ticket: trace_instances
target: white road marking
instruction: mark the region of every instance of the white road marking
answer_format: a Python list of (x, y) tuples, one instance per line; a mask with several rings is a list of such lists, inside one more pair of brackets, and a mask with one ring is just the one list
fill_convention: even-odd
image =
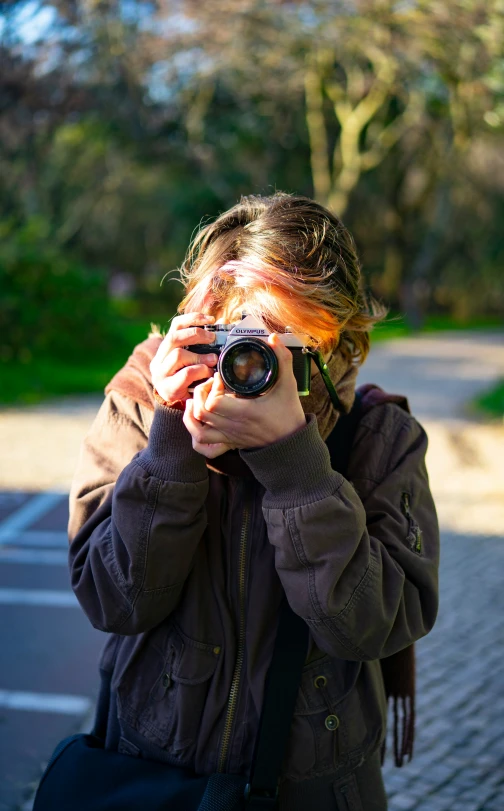
[(0, 525), (0, 544), (15, 541), (17, 535), (55, 507), (65, 497), (63, 493), (49, 491), (40, 493), (34, 496), (17, 510), (7, 517)]
[(0, 605), (20, 605), (60, 607), (79, 607), (79, 604), (73, 592), (60, 590), (16, 589), (0, 588)]
[(6, 690), (0, 690), (0, 707), (9, 709), (31, 711), (45, 712), (69, 715), (82, 715), (88, 711), (92, 705), (91, 699), (83, 696), (60, 694), (23, 692)]
[(65, 531), (54, 531), (32, 530), (27, 530), (17, 535), (8, 545), (12, 547), (34, 547), (59, 548), (68, 549), (69, 543), (68, 536)]
[(68, 567), (68, 553), (61, 550), (29, 549), (2, 548), (0, 545), (0, 564), (8, 563), (32, 565), (62, 565)]

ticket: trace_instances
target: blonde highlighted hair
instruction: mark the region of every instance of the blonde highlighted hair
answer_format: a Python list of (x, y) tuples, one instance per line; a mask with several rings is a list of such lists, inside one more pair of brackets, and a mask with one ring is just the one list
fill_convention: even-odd
[(179, 274), (186, 292), (177, 311), (204, 312), (229, 321), (239, 320), (242, 310), (263, 320), (270, 330), (281, 331), (288, 325), (293, 332), (309, 334), (311, 346), (326, 354), (339, 346), (341, 352), (356, 364), (362, 364), (369, 350), (369, 331), (386, 313), (375, 301), (367, 301), (362, 290), (361, 270), (353, 238), (340, 220), (328, 210), (309, 198), (281, 193), (270, 196), (245, 196), (238, 204), (199, 230), (192, 242)]

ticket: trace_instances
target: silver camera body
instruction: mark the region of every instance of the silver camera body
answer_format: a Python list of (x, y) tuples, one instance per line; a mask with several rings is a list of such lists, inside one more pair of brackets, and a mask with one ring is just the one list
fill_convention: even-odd
[[(267, 392), (275, 383), (278, 377), (278, 360), (272, 348), (266, 341), (270, 332), (261, 321), (250, 315), (246, 315), (237, 323), (208, 325), (203, 328), (215, 334), (214, 344), (193, 344), (184, 348), (199, 354), (217, 354), (218, 360), (217, 367), (226, 389), (241, 397), (257, 397)], [(291, 333), (287, 326), (284, 333), (277, 333), (283, 343), (293, 354), (293, 369), (299, 396), (307, 396), (310, 392), (311, 366), (307, 335)], [(193, 383), (189, 388), (190, 393), (203, 380)]]

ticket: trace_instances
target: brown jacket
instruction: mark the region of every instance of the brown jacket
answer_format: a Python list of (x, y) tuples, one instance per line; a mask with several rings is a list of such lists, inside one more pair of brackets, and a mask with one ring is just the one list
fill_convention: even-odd
[(430, 631), (437, 614), (439, 540), (437, 520), (425, 470), (426, 434), (414, 418), (395, 402), (382, 403), (373, 390), (358, 427), (347, 479), (334, 471), (313, 414), (296, 434), (264, 448), (229, 453), (210, 462), (194, 451), (180, 411), (153, 404), (147, 361), (154, 347), (147, 342), (136, 350), (137, 362), (129, 365), (128, 396), (121, 392), (125, 375), (115, 378), (85, 440), (72, 489), (69, 531), (72, 587), (93, 626), (110, 634), (101, 661), (103, 684), (96, 727), (109, 748), (192, 767), (204, 774), (219, 770), (244, 774), (250, 766), (282, 593), (310, 628), (310, 641), (282, 778), (295, 781), (333, 774), (338, 777), (348, 774), (380, 747), (385, 733), (387, 708), (379, 659), (397, 653)]

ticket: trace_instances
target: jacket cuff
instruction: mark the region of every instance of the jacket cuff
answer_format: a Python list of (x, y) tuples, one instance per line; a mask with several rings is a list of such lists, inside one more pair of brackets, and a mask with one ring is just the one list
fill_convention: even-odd
[(183, 412), (174, 408), (156, 405), (147, 447), (136, 457), (136, 461), (152, 476), (167, 481), (188, 483), (203, 481), (208, 477), (205, 457), (194, 450), (192, 446), (192, 437), (183, 422)]
[(343, 477), (332, 469), (329, 451), (319, 432), (316, 416), (309, 413), (305, 426), (290, 436), (263, 448), (240, 451), (240, 456), (247, 464), (256, 478), (265, 488), (267, 492), (263, 502), (264, 506), (290, 508), (303, 505), (310, 501), (317, 501), (333, 494), (342, 485)]

